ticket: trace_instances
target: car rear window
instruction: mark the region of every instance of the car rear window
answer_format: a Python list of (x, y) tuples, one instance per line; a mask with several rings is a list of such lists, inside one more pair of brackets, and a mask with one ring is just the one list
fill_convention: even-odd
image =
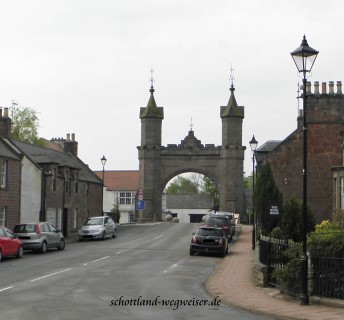
[(16, 225), (14, 229), (14, 232), (17, 233), (34, 233), (35, 231), (35, 225), (33, 224), (22, 224), (20, 225)]
[(216, 229), (212, 229), (200, 228), (199, 230), (198, 228), (196, 235), (203, 236), (211, 236), (222, 237), (223, 235), (223, 234), (222, 230)]
[(207, 219), (205, 223), (206, 224), (210, 226), (223, 226), (227, 224), (228, 224), (227, 219), (225, 218), (213, 217), (211, 217)]

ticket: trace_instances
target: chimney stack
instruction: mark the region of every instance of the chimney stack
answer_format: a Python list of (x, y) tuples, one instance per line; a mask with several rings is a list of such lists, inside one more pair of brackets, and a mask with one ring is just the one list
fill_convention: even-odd
[(8, 117), (8, 108), (4, 108), (3, 112), (2, 114), (2, 109), (0, 109), (1, 110), (0, 115), (0, 137), (5, 138), (10, 138), (11, 134), (11, 118)]
[[(79, 142), (75, 141), (75, 133), (69, 134), (68, 132), (67, 137), (67, 139), (63, 141), (63, 149), (65, 153), (70, 153), (76, 157), (78, 156), (78, 143)], [(72, 140), (71, 138), (72, 136)]]

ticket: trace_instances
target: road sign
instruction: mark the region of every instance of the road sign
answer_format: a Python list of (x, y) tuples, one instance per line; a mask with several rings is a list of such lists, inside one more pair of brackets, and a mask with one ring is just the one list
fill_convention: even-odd
[(137, 201), (136, 205), (136, 209), (139, 210), (144, 210), (144, 200), (140, 200), (138, 201)]
[(142, 201), (144, 197), (144, 193), (142, 188), (139, 188), (137, 191), (137, 199), (140, 201)]

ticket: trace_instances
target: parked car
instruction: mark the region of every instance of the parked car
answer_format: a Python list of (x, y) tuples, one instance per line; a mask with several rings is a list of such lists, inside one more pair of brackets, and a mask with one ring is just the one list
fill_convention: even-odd
[(8, 229), (2, 226), (0, 226), (0, 261), (1, 261), (3, 257), (11, 256), (15, 256), (18, 258), (22, 258), (23, 256), (23, 248), (22, 243), (17, 237), (17, 236)]
[(196, 252), (207, 253), (219, 254), (221, 257), (225, 257), (228, 253), (228, 239), (224, 232), (222, 228), (208, 227), (203, 226), (198, 228), (196, 232), (193, 234), (190, 245), (190, 256), (194, 255)]
[(65, 250), (65, 242), (64, 237), (60, 230), (56, 229), (53, 225), (47, 222), (39, 222), (37, 223), (29, 223), (17, 224), (14, 228), (14, 232), (18, 237), (22, 241), (24, 250), (37, 250), (41, 252), (41, 253), (45, 253), (48, 249), (52, 248), (56, 248), (59, 250)]
[(235, 233), (235, 221), (234, 214), (231, 212), (218, 211), (213, 215), (220, 216), (226, 216), (230, 219), (231, 223), (231, 233), (233, 237)]
[(114, 222), (110, 217), (106, 216), (101, 216), (97, 217), (92, 217), (88, 218), (85, 224), (81, 228), (78, 232), (79, 236), (79, 240), (81, 241), (85, 239), (100, 239), (104, 240), (108, 237), (116, 238), (117, 235), (116, 230), (116, 226)]
[(231, 220), (227, 216), (215, 215), (211, 215), (205, 220), (204, 225), (204, 226), (209, 227), (218, 227), (222, 228), (229, 241), (231, 240), (233, 235), (232, 228)]

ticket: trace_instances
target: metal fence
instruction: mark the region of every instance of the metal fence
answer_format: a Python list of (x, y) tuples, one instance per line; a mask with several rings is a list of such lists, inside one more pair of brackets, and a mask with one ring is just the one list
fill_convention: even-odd
[(268, 283), (272, 285), (277, 285), (276, 279), (272, 278), (273, 271), (276, 269), (282, 269), (287, 264), (290, 259), (285, 253), (286, 249), (291, 245), (296, 244), (290, 241), (279, 239), (275, 239), (263, 236), (261, 236), (259, 242), (259, 256), (260, 262), (268, 267)]
[(318, 296), (330, 298), (340, 299), (344, 299), (344, 257), (327, 257), (319, 256), (315, 253), (311, 251), (311, 263), (312, 285), (312, 294)]
[[(309, 261), (309, 285), (310, 293), (316, 296), (339, 299), (344, 299), (344, 254), (336, 257), (329, 257), (319, 256), (316, 250), (311, 249), (309, 253), (310, 260)], [(259, 242), (259, 258), (260, 262), (268, 267), (268, 284), (276, 286), (278, 282), (272, 276), (274, 270), (284, 268), (292, 257), (288, 257), (284, 252), (292, 245), (297, 245), (297, 243), (289, 241), (277, 239), (261, 236)]]

